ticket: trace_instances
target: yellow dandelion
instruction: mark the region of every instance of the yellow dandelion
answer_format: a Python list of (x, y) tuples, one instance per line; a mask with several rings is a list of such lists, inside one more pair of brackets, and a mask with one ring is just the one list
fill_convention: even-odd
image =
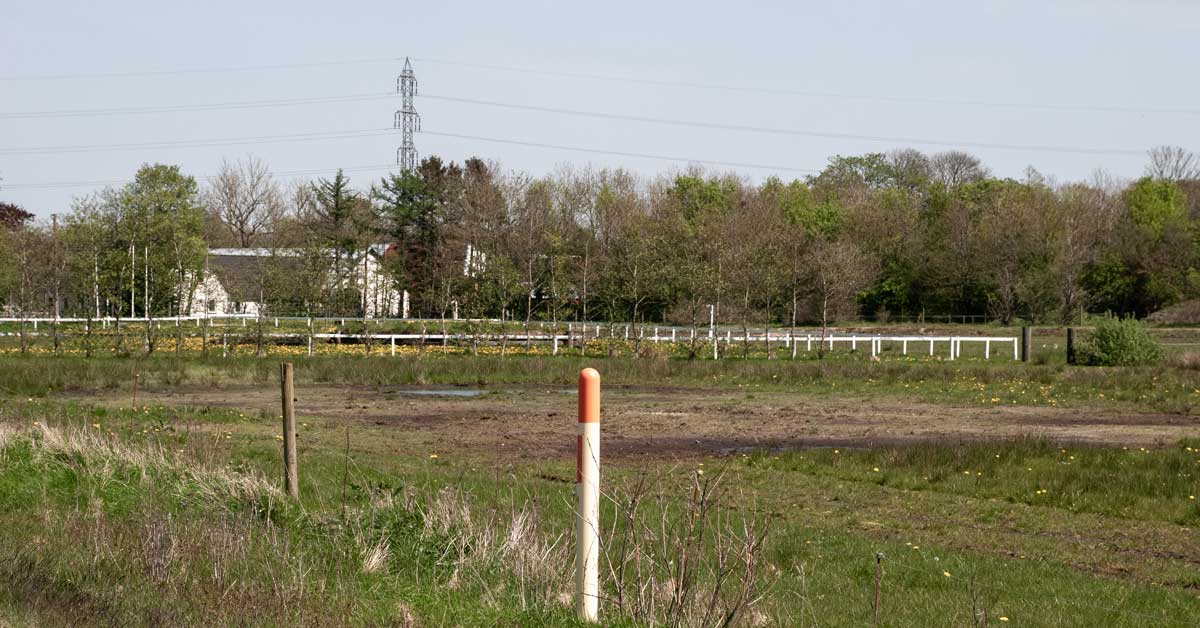
[(873, 470), (873, 471), (877, 473), (881, 471), (880, 470), (878, 467), (874, 467)]
[(1009, 620), (1010, 619), (1006, 616), (1001, 616), (997, 619), (1002, 622), (1008, 622)]
[(948, 578), (953, 576), (952, 575), (949, 571), (948, 571), (943, 571), (943, 575)]
[(430, 454), (429, 458), (432, 459), (436, 459), (438, 458), (438, 454), (434, 453), (435, 454)]

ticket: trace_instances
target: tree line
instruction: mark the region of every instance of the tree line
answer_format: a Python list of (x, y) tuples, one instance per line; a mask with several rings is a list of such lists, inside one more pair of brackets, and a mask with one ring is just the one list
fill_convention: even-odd
[(1029, 168), (1021, 179), (994, 177), (978, 158), (960, 151), (929, 155), (912, 149), (832, 158), (820, 174), (789, 181), (771, 177), (761, 182), (694, 168), (646, 179), (623, 169), (562, 168), (541, 178), (476, 158), (457, 164), (429, 156), (413, 171), (388, 174), (366, 189), (355, 188), (342, 170), (327, 179), (284, 185), (255, 158), (227, 164), (203, 185), (174, 165), (145, 165), (128, 184), (84, 196), (46, 223), (18, 207), (0, 202), (0, 296), (9, 315), (158, 316), (187, 312), (210, 247), (262, 248), (252, 280), (264, 311), (279, 315), (359, 316), (365, 307), (354, 269), (373, 242), (396, 245), (382, 260), (387, 281), (410, 294), (412, 316), (563, 320), (667, 321), (682, 324), (728, 323), (785, 325), (864, 317), (880, 319), (972, 314), (1009, 322), (1069, 323), (1089, 311), (1141, 316), (1179, 301), (1200, 297), (1200, 159), (1183, 149), (1164, 147), (1151, 150), (1145, 176), (1126, 182), (1099, 173), (1087, 182), (1058, 183)]

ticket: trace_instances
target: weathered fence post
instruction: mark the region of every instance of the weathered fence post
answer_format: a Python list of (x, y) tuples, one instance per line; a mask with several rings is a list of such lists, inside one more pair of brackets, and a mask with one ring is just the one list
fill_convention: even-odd
[(1022, 337), (1020, 351), (1020, 360), (1027, 363), (1031, 361), (1031, 352), (1032, 330), (1030, 326), (1022, 326)]
[(1067, 328), (1066, 353), (1067, 364), (1072, 365), (1076, 364), (1075, 337), (1075, 329), (1070, 327)]
[(600, 375), (595, 369), (587, 368), (580, 372), (578, 389), (577, 479), (576, 484), (577, 499), (576, 528), (576, 598), (578, 617), (584, 621), (593, 622), (598, 620), (598, 590), (600, 466)]
[(281, 382), (283, 445), (284, 482), (286, 491), (293, 499), (299, 499), (298, 470), (296, 448), (296, 432), (294, 408), (294, 388), (293, 367), (292, 363), (281, 363)]

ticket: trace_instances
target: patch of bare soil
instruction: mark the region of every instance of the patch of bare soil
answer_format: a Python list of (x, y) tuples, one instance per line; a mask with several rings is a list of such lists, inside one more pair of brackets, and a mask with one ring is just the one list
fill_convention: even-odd
[[(844, 397), (816, 397), (792, 393), (757, 393), (752, 398), (735, 391), (624, 387), (606, 389), (603, 399), (604, 454), (619, 457), (681, 457), (723, 454), (754, 449), (794, 449), (816, 447), (875, 447), (929, 442), (964, 442), (1036, 437), (1075, 443), (1116, 446), (1161, 446), (1200, 434), (1200, 420), (1180, 415), (1130, 412), (1127, 408), (961, 407), (896, 400)], [(502, 451), (515, 458), (534, 458), (563, 454), (573, 447), (575, 431), (575, 397), (572, 390), (546, 387), (504, 388), (473, 397), (428, 394), (435, 391), (409, 388), (318, 385), (298, 388), (297, 415), (421, 434), (420, 442), (446, 452)], [(198, 407), (234, 408), (247, 411), (278, 413), (278, 391), (270, 387), (219, 387), (188, 387), (140, 393), (141, 403)], [(127, 399), (89, 397), (91, 402), (121, 404)]]

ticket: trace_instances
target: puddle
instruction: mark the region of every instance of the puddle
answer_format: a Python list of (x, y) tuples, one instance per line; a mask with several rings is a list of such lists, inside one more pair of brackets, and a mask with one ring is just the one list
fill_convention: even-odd
[(740, 446), (720, 448), (715, 451), (720, 455), (725, 456), (739, 454), (762, 454), (771, 455), (814, 450), (837, 450), (848, 451), (863, 450), (867, 448), (860, 446), (850, 446), (835, 444), (817, 443), (807, 445), (785, 446), (768, 446), (764, 445), (752, 446)]
[(476, 397), (484, 395), (485, 391), (474, 389), (453, 389), (439, 390), (418, 389), (414, 390), (397, 390), (395, 394), (418, 396), (437, 396), (460, 397)]

